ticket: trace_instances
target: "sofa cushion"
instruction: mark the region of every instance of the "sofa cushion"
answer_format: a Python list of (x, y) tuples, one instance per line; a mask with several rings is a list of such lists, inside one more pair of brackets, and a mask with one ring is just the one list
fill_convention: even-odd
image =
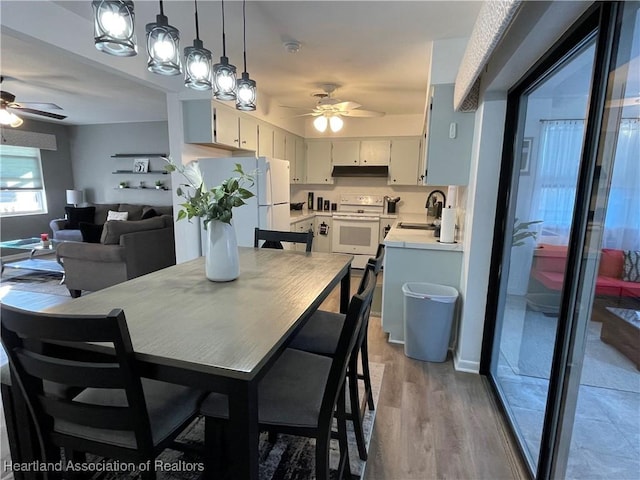
[(80, 231), (82, 235), (82, 241), (88, 243), (101, 243), (101, 237), (104, 225), (97, 225), (92, 223), (84, 222), (80, 222)]
[(94, 219), (95, 211), (95, 206), (85, 207), (77, 207), (65, 206), (65, 212), (67, 216), (67, 229), (79, 229), (79, 222), (87, 222), (92, 223)]
[(107, 222), (113, 220), (128, 220), (128, 212), (124, 211), (125, 212), (109, 210), (107, 216)]
[(622, 250), (608, 249), (602, 249), (601, 254), (598, 275), (615, 278), (621, 278), (624, 261), (624, 255)]
[(546, 244), (540, 244), (534, 253), (535, 259), (535, 268), (542, 271), (549, 272), (556, 272), (563, 273), (566, 265), (567, 246), (561, 246)]
[(108, 221), (104, 226), (101, 238), (101, 243), (106, 244), (118, 244), (120, 241), (120, 236), (126, 234), (141, 231), (151, 230), (164, 228), (165, 222), (161, 216), (148, 219), (135, 221)]
[(169, 206), (143, 206), (143, 216), (146, 211), (151, 209), (155, 210), (157, 216), (158, 215), (173, 215), (173, 208), (170, 204)]
[(126, 204), (120, 204), (118, 210), (118, 211), (123, 212), (128, 212), (128, 220), (133, 221), (142, 220), (143, 207), (142, 205)]
[(623, 281), (632, 282), (640, 282), (640, 251), (625, 250), (623, 253), (624, 259), (622, 278)]
[(93, 223), (98, 224), (105, 224), (109, 210), (118, 211), (119, 204), (95, 204), (96, 211)]
[(143, 209), (142, 219), (152, 218), (158, 216), (159, 216), (155, 209), (153, 208), (147, 208)]

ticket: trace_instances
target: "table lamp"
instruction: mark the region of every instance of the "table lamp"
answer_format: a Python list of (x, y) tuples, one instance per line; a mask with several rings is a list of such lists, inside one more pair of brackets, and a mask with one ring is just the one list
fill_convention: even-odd
[(83, 202), (83, 191), (81, 190), (66, 190), (66, 200), (67, 204), (72, 204), (77, 207), (78, 205), (79, 204)]

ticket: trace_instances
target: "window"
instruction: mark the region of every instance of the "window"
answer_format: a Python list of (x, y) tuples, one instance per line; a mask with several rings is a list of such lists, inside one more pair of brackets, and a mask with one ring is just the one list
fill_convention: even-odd
[(40, 154), (40, 150), (35, 148), (0, 145), (0, 217), (47, 213), (46, 199), (43, 180)]

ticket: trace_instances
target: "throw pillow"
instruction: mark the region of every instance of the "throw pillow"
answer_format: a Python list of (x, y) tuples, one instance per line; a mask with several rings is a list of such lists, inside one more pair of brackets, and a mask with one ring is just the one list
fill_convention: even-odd
[(111, 209), (108, 213), (106, 221), (117, 220), (123, 220), (123, 221), (128, 219), (128, 212), (123, 212), (111, 211)]
[(82, 222), (93, 223), (95, 214), (95, 206), (85, 207), (79, 207), (65, 206), (65, 211), (67, 219), (67, 224), (66, 228), (75, 230), (79, 229), (79, 223)]
[(626, 250), (624, 253), (624, 261), (622, 281), (626, 281), (640, 283), (640, 251), (635, 251)]
[(82, 236), (83, 242), (90, 243), (100, 243), (101, 239), (102, 230), (104, 225), (99, 225), (92, 223), (84, 222), (80, 222), (79, 226)]
[(164, 228), (164, 219), (161, 217), (155, 217), (150, 219), (135, 221), (108, 221), (104, 226), (101, 238), (101, 243), (106, 244), (119, 244), (121, 235), (142, 231), (153, 230)]
[(142, 217), (143, 221), (145, 219), (152, 218), (158, 216), (157, 212), (153, 208), (149, 208), (143, 213)]

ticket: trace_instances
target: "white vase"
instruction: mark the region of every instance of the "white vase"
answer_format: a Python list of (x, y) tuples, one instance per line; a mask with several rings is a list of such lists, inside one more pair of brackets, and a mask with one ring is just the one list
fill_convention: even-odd
[(215, 220), (209, 222), (207, 227), (208, 237), (208, 243), (206, 247), (205, 264), (205, 272), (207, 279), (217, 282), (223, 282), (235, 280), (239, 275), (239, 256), (236, 235), (234, 227), (230, 224)]

